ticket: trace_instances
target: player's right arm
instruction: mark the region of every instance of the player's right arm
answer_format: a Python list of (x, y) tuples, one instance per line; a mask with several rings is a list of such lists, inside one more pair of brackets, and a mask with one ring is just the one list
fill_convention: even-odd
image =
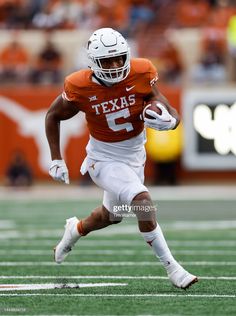
[(60, 95), (54, 100), (49, 109), (46, 115), (45, 122), (46, 136), (49, 144), (51, 155), (52, 162), (49, 170), (49, 174), (56, 180), (64, 182), (68, 184), (69, 182), (68, 171), (64, 161), (62, 158), (60, 148), (60, 123), (62, 120), (66, 120), (71, 118), (77, 114), (79, 110), (75, 103), (65, 99)]

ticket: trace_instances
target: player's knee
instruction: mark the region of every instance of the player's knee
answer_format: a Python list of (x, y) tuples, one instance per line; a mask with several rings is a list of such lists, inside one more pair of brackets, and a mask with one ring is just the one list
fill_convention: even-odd
[(134, 197), (132, 202), (135, 203), (138, 201), (150, 201), (151, 203), (151, 198), (149, 192), (145, 191), (146, 192), (142, 192), (138, 194)]
[(132, 203), (135, 207), (135, 213), (138, 220), (138, 222), (139, 228), (141, 232), (148, 232), (153, 231), (156, 227), (156, 211), (155, 207), (154, 207), (150, 196), (148, 192), (144, 191), (146, 192), (142, 192), (135, 196), (135, 197), (132, 202)]
[(156, 220), (152, 219), (154, 220), (146, 221), (138, 221), (138, 224), (140, 232), (149, 232), (153, 231), (156, 227), (157, 225)]
[(120, 202), (125, 203), (131, 203), (135, 200), (150, 198), (149, 194), (146, 187), (142, 184), (138, 182), (139, 183), (134, 183), (132, 182), (127, 184), (121, 188), (117, 195), (117, 198)]

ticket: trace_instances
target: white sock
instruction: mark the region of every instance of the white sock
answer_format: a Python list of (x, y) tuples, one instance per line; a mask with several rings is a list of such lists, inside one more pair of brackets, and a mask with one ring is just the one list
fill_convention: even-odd
[(80, 221), (79, 220), (77, 217), (74, 217), (70, 219), (73, 219), (75, 222), (71, 229), (71, 233), (73, 237), (74, 238), (78, 238), (78, 240), (81, 236), (81, 235), (78, 230), (78, 225)]
[(162, 231), (160, 227), (157, 222), (157, 226), (153, 231), (149, 232), (140, 232), (143, 236), (145, 241), (151, 246), (155, 254), (163, 265), (167, 271), (168, 275), (169, 274), (181, 266), (177, 262), (172, 255), (164, 237)]

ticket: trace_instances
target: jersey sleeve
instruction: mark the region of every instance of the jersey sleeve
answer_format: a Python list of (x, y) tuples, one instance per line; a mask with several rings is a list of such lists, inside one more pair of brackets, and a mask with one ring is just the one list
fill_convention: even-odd
[(145, 95), (149, 95), (152, 91), (152, 87), (158, 80), (158, 76), (156, 67), (153, 64), (150, 60), (146, 59), (141, 59), (138, 63), (137, 72), (139, 83), (138, 82), (139, 92), (142, 93), (145, 97)]
[(68, 79), (67, 77), (64, 82), (64, 90), (62, 94), (63, 99), (74, 102), (79, 102), (79, 93), (77, 87), (71, 83)]
[(158, 75), (156, 67), (155, 67), (151, 61), (149, 61), (149, 81), (151, 88), (158, 80)]

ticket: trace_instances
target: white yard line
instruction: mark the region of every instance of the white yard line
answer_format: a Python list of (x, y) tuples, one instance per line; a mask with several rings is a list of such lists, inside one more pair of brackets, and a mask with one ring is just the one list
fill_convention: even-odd
[[(183, 316), (180, 314), (172, 314), (174, 313), (168, 314), (151, 314), (147, 313), (149, 314), (136, 314), (133, 316)], [(35, 314), (35, 316), (78, 316), (78, 314), (48, 314), (50, 315), (44, 314)], [(80, 316), (107, 316), (107, 314), (80, 314)], [(17, 316), (32, 316), (32, 313), (31, 315), (23, 314), (24, 315), (17, 314)], [(130, 314), (119, 314), (119, 316), (126, 316), (130, 316)], [(14, 312), (18, 311), (17, 308), (13, 308), (12, 309)], [(111, 316), (118, 316), (116, 313), (116, 315), (110, 314), (108, 315)], [(7, 311), (8, 307), (1, 310)], [(0, 314), (2, 315), (0, 316), (9, 316), (9, 314), (7, 315)], [(20, 309), (22, 310), (23, 309), (24, 311), (24, 308)], [(196, 315), (199, 316), (201, 315)], [(9, 308), (10, 309), (12, 308)]]
[[(80, 250), (73, 250), (73, 254), (80, 255), (87, 255), (91, 256), (96, 255), (115, 256), (114, 255), (118, 256), (122, 255), (123, 256), (143, 255), (147, 256), (148, 255), (153, 256), (152, 251), (148, 250), (130, 250), (132, 249), (126, 250), (118, 250), (120, 251), (112, 250), (90, 250), (82, 249)], [(236, 256), (236, 251), (230, 250), (172, 250), (172, 254), (177, 254), (197, 256), (207, 256), (211, 255), (226, 256)], [(0, 250), (0, 255), (14, 255), (37, 256), (47, 256), (52, 255), (52, 250), (40, 250), (30, 249), (24, 250), (14, 249), (10, 248), (12, 249)]]
[(197, 247), (201, 246), (202, 247), (229, 247), (236, 246), (236, 240), (182, 240), (184, 241), (178, 240), (171, 240), (167, 243), (173, 246), (183, 246), (187, 247), (188, 246), (193, 247), (197, 246)]
[[(154, 266), (161, 265), (161, 263), (157, 261), (156, 262), (142, 261), (109, 261), (111, 262), (105, 261), (84, 261), (82, 262), (65, 262), (61, 265), (64, 266)], [(222, 262), (214, 261), (180, 261), (180, 264), (188, 266), (236, 266), (236, 262), (234, 261), (226, 261)], [(5, 262), (0, 262), (0, 266), (56, 266), (56, 263), (55, 263), (51, 261), (37, 262), (33, 261), (20, 261), (16, 262), (10, 261), (3, 261)]]
[(14, 221), (10, 220), (0, 220), (0, 229), (12, 229), (16, 227), (16, 225)]
[[(200, 248), (207, 247), (232, 247), (236, 246), (236, 240), (183, 240), (185, 241), (177, 240), (169, 240), (168, 243), (170, 246), (183, 247), (202, 247)], [(47, 239), (43, 239), (41, 240), (37, 238), (36, 239), (24, 238), (18, 239), (17, 237), (14, 241), (17, 245), (34, 245), (43, 246), (47, 245), (51, 246), (55, 244), (55, 238)], [(100, 239), (95, 240), (91, 240), (84, 238), (86, 239), (81, 240), (81, 245), (88, 247), (94, 247), (98, 248), (99, 246), (103, 247), (106, 246), (110, 246), (114, 247), (114, 240)], [(116, 246), (139, 246), (145, 242), (142, 240), (132, 240), (126, 239), (128, 240), (116, 240), (115, 243)], [(8, 244), (12, 245), (13, 241), (6, 238), (0, 240), (2, 245)]]
[(206, 294), (155, 294), (157, 293), (149, 294), (104, 294), (82, 294), (76, 293), (72, 294), (52, 293), (0, 293), (0, 296), (19, 297), (35, 296), (62, 297), (93, 297), (97, 298), (100, 297), (104, 298), (105, 297), (124, 298), (128, 298), (133, 297), (131, 298), (139, 297), (137, 298), (156, 297), (172, 297), (187, 298), (185, 297), (192, 298), (236, 298), (236, 293), (235, 295), (219, 294), (214, 294), (210, 295)]
[(41, 284), (0, 284), (0, 291), (14, 291), (31, 290), (60, 289), (69, 289), (73, 288), (75, 289), (81, 288), (102, 287), (127, 286), (127, 283), (77, 283), (66, 283), (68, 284), (60, 283), (55, 284), (51, 283), (43, 283)]
[[(217, 220), (215, 221), (173, 221), (169, 223), (163, 223), (162, 226), (163, 230), (179, 231), (188, 230), (194, 231), (217, 230), (232, 229), (236, 228), (236, 220)], [(0, 239), (19, 238), (53, 238), (51, 237), (59, 238), (62, 234), (63, 230), (61, 228), (57, 229), (30, 229), (24, 232), (15, 229), (9, 230), (4, 230), (0, 232)], [(139, 234), (137, 225), (129, 224), (124, 225), (112, 227), (102, 230), (96, 232), (97, 236), (113, 236), (125, 234), (126, 235), (135, 235)]]
[(236, 220), (217, 220), (211, 221), (203, 220), (205, 221), (200, 221), (196, 220), (198, 221), (175, 221), (171, 223), (165, 224), (162, 225), (163, 229), (168, 230), (194, 230), (206, 230), (229, 229), (236, 228)]
[[(55, 201), (66, 200), (77, 200), (79, 201), (88, 199), (93, 200), (101, 199), (103, 194), (102, 190), (95, 186), (83, 187), (71, 184), (69, 186), (51, 185), (36, 185), (28, 190), (12, 190), (11, 188), (0, 186), (0, 200), (9, 200), (14, 201), (34, 200), (38, 201), (43, 200)], [(161, 186), (148, 186), (153, 199), (170, 201), (181, 200), (235, 200), (236, 185), (221, 185), (183, 185), (174, 187), (172, 186), (165, 187)], [(204, 211), (203, 209), (198, 211)]]
[[(1, 274), (0, 279), (10, 279), (20, 279), (18, 280), (32, 279), (53, 280), (53, 279), (57, 280), (61, 280), (63, 279), (67, 280), (92, 279), (106, 279), (125, 280), (129, 280), (127, 279), (134, 280), (168, 280), (170, 279), (166, 276), (149, 276), (151, 275), (143, 276), (128, 276), (118, 275), (114, 276), (104, 275), (96, 275), (90, 276), (86, 275), (74, 276), (68, 276), (64, 275), (60, 276), (50, 276), (52, 275), (45, 276), (47, 275), (41, 276), (37, 275), (15, 276), (10, 275), (10, 276), (4, 275), (6, 276), (2, 275)], [(221, 280), (236, 281), (236, 276), (199, 276), (198, 278), (201, 280)]]
[[(133, 316), (183, 316), (180, 314), (154, 314), (136, 314)], [(43, 314), (44, 315), (38, 314), (33, 314), (36, 316), (78, 316), (78, 314), (67, 314), (69, 315), (63, 314), (51, 314), (47, 315)], [(90, 314), (88, 315), (84, 314), (80, 314), (80, 316), (107, 316), (107, 314)], [(17, 316), (32, 316), (32, 314), (30, 315), (25, 314), (21, 315), (17, 314)], [(119, 316), (130, 316), (130, 314), (119, 314)], [(118, 316), (117, 314), (115, 315), (109, 314), (109, 316)], [(2, 315), (1, 313), (1, 316), (9, 316), (9, 314), (7, 315)], [(17, 307), (15, 311), (14, 308), (12, 308), (16, 313), (17, 309)], [(8, 309), (6, 308), (2, 310), (6, 311)], [(197, 316), (199, 316), (198, 314)]]

